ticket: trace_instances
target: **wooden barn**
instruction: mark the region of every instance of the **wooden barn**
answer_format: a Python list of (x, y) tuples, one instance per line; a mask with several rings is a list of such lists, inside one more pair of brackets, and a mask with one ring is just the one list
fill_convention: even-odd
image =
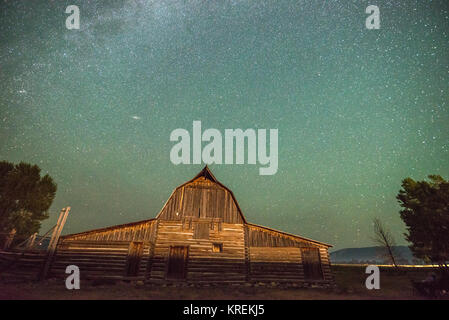
[(325, 284), (333, 284), (328, 251), (330, 245), (317, 241), (247, 222), (232, 191), (219, 182), (207, 166), (191, 180), (177, 187), (173, 192), (157, 216), (152, 219), (62, 236), (58, 243), (55, 255), (50, 268), (50, 275), (57, 276), (65, 275), (65, 267), (72, 264), (79, 266), (82, 278), (102, 278), (131, 279), (158, 282), (185, 281), (191, 283), (203, 283), (284, 282), (302, 284), (318, 283)]

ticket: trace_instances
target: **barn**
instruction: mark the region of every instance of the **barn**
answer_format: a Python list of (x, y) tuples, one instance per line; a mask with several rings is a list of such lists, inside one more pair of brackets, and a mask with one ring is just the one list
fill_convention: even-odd
[(82, 278), (93, 279), (99, 278), (130, 279), (164, 283), (178, 281), (189, 283), (208, 283), (283, 282), (307, 285), (312, 283), (325, 284), (333, 284), (328, 250), (331, 245), (247, 222), (232, 191), (218, 181), (207, 166), (191, 180), (175, 188), (175, 189), (157, 216), (152, 219), (62, 236), (59, 240), (50, 270), (50, 275), (56, 276), (64, 274), (67, 265), (78, 265)]

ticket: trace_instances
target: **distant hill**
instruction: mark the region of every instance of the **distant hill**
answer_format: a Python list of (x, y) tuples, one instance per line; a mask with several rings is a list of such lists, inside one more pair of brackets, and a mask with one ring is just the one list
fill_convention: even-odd
[[(338, 250), (330, 253), (330, 258), (332, 263), (375, 263), (379, 264), (384, 263), (388, 263), (383, 254), (384, 250), (382, 247), (364, 247), (362, 248), (347, 248)], [(407, 246), (395, 246), (394, 249), (395, 255), (398, 261), (396, 262), (399, 264), (420, 264), (422, 262), (413, 257), (412, 253)]]

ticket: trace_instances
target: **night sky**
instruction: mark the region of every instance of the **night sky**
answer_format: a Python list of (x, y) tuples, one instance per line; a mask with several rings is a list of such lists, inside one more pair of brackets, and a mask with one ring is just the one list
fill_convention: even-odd
[[(210, 165), (216, 177), (233, 191), (248, 221), (333, 244), (335, 248), (372, 246), (372, 218), (380, 217), (394, 233), (399, 244), (403, 244), (404, 225), (400, 219), (396, 196), (403, 178), (423, 179), (429, 174), (449, 175), (449, 1), (400, 0), (342, 1), (327, 0), (257, 1), (139, 1), (2, 1), (0, 5), (0, 159), (16, 162), (23, 161), (37, 164), (57, 181), (58, 189), (49, 219), (42, 224), (41, 235), (53, 225), (61, 208), (68, 205), (72, 207), (64, 232), (69, 233), (152, 218), (157, 214), (175, 187), (193, 177), (204, 165), (173, 165), (170, 161), (170, 133), (178, 127), (192, 131), (192, 121), (200, 120), (204, 129), (279, 129), (279, 170), (274, 176), (259, 176), (259, 165)], [(67, 30), (65, 7), (72, 4), (80, 6), (80, 30)], [(380, 6), (381, 30), (366, 30), (367, 5)]]

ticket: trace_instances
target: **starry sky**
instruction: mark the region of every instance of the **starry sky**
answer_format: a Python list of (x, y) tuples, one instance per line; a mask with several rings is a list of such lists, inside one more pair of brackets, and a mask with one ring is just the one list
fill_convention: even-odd
[[(292, 0), (128, 1), (0, 1), (0, 159), (16, 162), (23, 161), (37, 164), (58, 183), (58, 191), (48, 219), (42, 224), (41, 235), (55, 224), (60, 208), (69, 205), (73, 207), (63, 233), (69, 233), (152, 218), (157, 214), (175, 187), (193, 177), (204, 165), (173, 165), (170, 161), (170, 133), (178, 127), (192, 131), (192, 122), (200, 119), (204, 128), (279, 129), (279, 170), (274, 176), (259, 176), (259, 165), (210, 165), (216, 177), (233, 191), (248, 221), (333, 244), (335, 248), (372, 246), (372, 218), (379, 217), (390, 228), (399, 244), (405, 244), (402, 233), (406, 230), (398, 215), (399, 207), (395, 198), (403, 178), (424, 179), (429, 173), (449, 177), (449, 2), (416, 0)], [(65, 8), (72, 3), (80, 7), (80, 30), (65, 29)], [(380, 8), (381, 30), (366, 30), (367, 5), (376, 5)]]

